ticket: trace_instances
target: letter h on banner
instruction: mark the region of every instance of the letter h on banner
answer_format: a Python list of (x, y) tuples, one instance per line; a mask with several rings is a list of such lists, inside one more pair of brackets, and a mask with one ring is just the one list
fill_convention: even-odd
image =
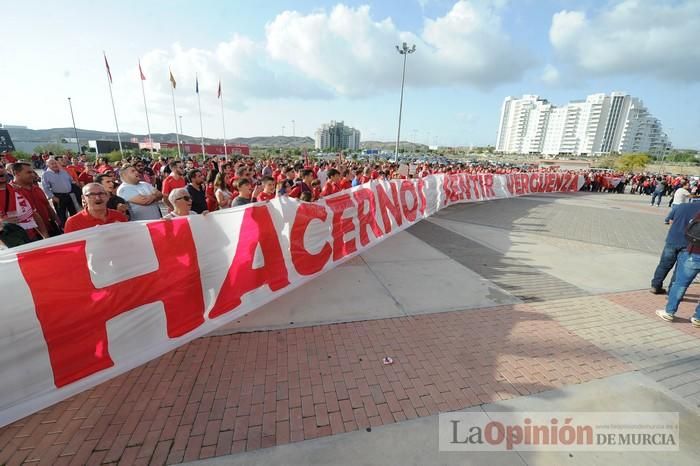
[(61, 387), (114, 365), (109, 353), (106, 324), (108, 320), (143, 305), (162, 301), (167, 323), (167, 335), (171, 338), (180, 337), (204, 323), (204, 304), (196, 251), (190, 226), (186, 219), (168, 221), (147, 224), (159, 266), (158, 270), (98, 289), (93, 284), (86, 256), (86, 241), (81, 241), (44, 248), (18, 254), (18, 263), (32, 294), (38, 318), (47, 344), (55, 385)]

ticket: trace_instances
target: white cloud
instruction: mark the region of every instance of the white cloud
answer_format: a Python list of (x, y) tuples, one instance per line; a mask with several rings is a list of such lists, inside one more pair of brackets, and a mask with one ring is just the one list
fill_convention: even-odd
[(550, 64), (545, 66), (545, 67), (543, 72), (541, 76), (542, 81), (548, 84), (556, 84), (559, 82), (560, 74), (557, 68)]
[(518, 79), (533, 62), (528, 53), (513, 44), (503, 30), (497, 8), (489, 2), (471, 2), (459, 0), (444, 17), (425, 20), (421, 35), (399, 30), (389, 18), (377, 21), (372, 18), (368, 6), (353, 8), (340, 4), (334, 7), (329, 13), (322, 11), (306, 15), (293, 11), (283, 12), (267, 25), (267, 50), (271, 58), (286, 62), (309, 77), (334, 89), (336, 93), (349, 96), (365, 96), (396, 87), (400, 76), (400, 58), (393, 46), (402, 42), (415, 43), (418, 49), (409, 59), (408, 85), (431, 86), (462, 84), (488, 88), (500, 83)]
[(582, 11), (560, 11), (553, 16), (549, 37), (558, 57), (563, 61), (570, 63), (580, 71), (599, 75), (620, 74), (652, 75), (662, 79), (685, 81), (698, 81), (700, 77), (700, 49), (696, 46), (700, 41), (700, 2), (696, 0), (664, 3), (650, 0), (623, 0), (591, 17)]

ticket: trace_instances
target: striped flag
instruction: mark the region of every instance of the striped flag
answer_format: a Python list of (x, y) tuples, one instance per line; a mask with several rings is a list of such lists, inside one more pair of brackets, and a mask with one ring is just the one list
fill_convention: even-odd
[(221, 82), (219, 79), (218, 87), (217, 98), (221, 98), (222, 93)]
[(110, 83), (112, 83), (112, 77), (110, 67), (108, 61), (106, 57), (106, 53), (103, 51), (104, 58), (105, 62), (106, 69)]
[(196, 88), (195, 90), (198, 95), (199, 93), (198, 78), (197, 74), (196, 77)]
[(145, 82), (146, 78), (143, 72), (139, 60), (139, 67), (140, 79)]
[(173, 89), (176, 89), (176, 82), (171, 70), (169, 70), (169, 79), (171, 83)]

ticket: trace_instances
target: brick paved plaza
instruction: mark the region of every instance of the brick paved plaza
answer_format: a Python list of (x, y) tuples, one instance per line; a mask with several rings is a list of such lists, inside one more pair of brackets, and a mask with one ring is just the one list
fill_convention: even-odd
[[(700, 414), (700, 332), (687, 322), (700, 292), (700, 286), (692, 287), (673, 324), (661, 322), (653, 313), (665, 304), (665, 296), (653, 296), (646, 290), (666, 231), (661, 219), (667, 210), (648, 207), (645, 199), (627, 195), (540, 196), (452, 207), (402, 233), (413, 254), (426, 247), (424, 261), (379, 260), (384, 244), (332, 272), (334, 282), (321, 278), (293, 292), (304, 297), (323, 291), (342, 301), (347, 287), (371, 285), (347, 280), (369, 269), (392, 305), (389, 314), (357, 315), (344, 321), (341, 309), (311, 309), (307, 320), (297, 312), (294, 323), (268, 320), (282, 302), (251, 313), (250, 320), (193, 342), (95, 388), (0, 429), (0, 464), (174, 464), (228, 455), (231, 462), (246, 452), (350, 432), (374, 435), (367, 430), (398, 423), (397, 428), (414, 419), (541, 393), (635, 371), (666, 388), (688, 409)], [(452, 302), (444, 289), (459, 293), (459, 275), (446, 289), (439, 272), (448, 267), (481, 284), (474, 301)], [(422, 308), (408, 306), (411, 284), (400, 280), (415, 280), (416, 267), (429, 272), (416, 285), (427, 298)], [(387, 244), (393, 253), (401, 250), (401, 243)], [(383, 356), (393, 357), (393, 365), (382, 365)], [(362, 308), (370, 311), (380, 298)], [(430, 296), (430, 287), (442, 291)], [(238, 332), (267, 327), (271, 330)], [(380, 455), (365, 462), (376, 463)]]

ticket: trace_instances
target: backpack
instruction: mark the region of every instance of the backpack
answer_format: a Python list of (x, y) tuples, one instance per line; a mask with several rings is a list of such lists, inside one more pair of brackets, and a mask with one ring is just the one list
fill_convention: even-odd
[(700, 246), (700, 218), (695, 218), (690, 221), (686, 229), (685, 236), (688, 242), (689, 246)]

